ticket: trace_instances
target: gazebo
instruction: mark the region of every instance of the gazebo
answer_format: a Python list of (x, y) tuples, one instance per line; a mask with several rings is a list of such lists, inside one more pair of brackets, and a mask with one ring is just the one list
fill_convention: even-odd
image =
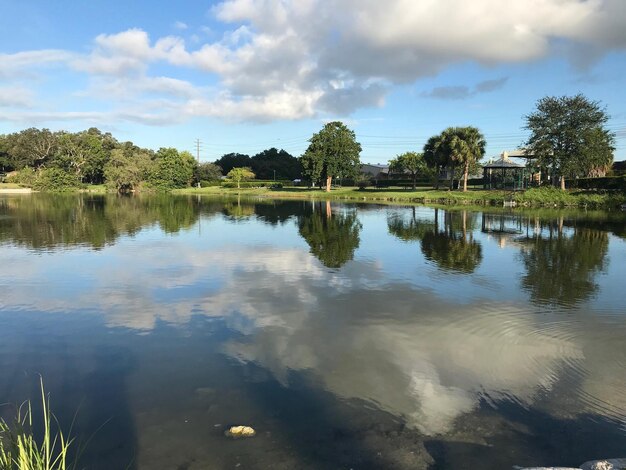
[(518, 190), (524, 189), (525, 185), (525, 174), (526, 170), (525, 166), (516, 163), (510, 160), (505, 152), (503, 156), (496, 160), (483, 165), (483, 181), (484, 189), (495, 189)]

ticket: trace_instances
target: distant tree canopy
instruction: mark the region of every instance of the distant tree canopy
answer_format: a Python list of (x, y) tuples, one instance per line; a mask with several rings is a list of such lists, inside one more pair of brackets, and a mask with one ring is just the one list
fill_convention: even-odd
[(426, 174), (428, 170), (424, 156), (422, 153), (412, 152), (406, 152), (389, 161), (389, 166), (390, 172), (404, 173), (405, 171), (410, 173), (412, 177), (412, 188), (416, 190), (416, 179), (418, 174)]
[(286, 179), (293, 180), (302, 176), (302, 167), (299, 160), (284, 150), (279, 150), (275, 148), (269, 148), (251, 157), (245, 154), (233, 153), (224, 155), (213, 163), (222, 168), (223, 173), (226, 174), (234, 168), (248, 167), (255, 173), (256, 178), (268, 180), (273, 179)]
[[(199, 171), (195, 160), (189, 152), (180, 152), (173, 148), (161, 148), (156, 152), (138, 147), (131, 142), (120, 143), (109, 133), (104, 133), (96, 128), (75, 132), (42, 130), (31, 128), (6, 135), (0, 135), (0, 164), (2, 172), (12, 172), (8, 181), (27, 185), (39, 190), (60, 191), (76, 188), (85, 183), (92, 184), (106, 184), (110, 188), (121, 192), (134, 191), (141, 187), (162, 190), (185, 187), (192, 183)], [(215, 173), (214, 165), (206, 164), (201, 171)]]
[(224, 175), (228, 174), (233, 168), (251, 167), (251, 159), (249, 155), (236, 153), (230, 153), (224, 155), (213, 163), (217, 165), (221, 168)]
[(209, 181), (215, 181), (219, 180), (222, 176), (222, 168), (214, 163), (204, 162), (197, 165), (194, 177), (194, 182)]
[(105, 178), (109, 187), (119, 192), (128, 192), (136, 190), (148, 177), (152, 162), (150, 153), (141, 149), (128, 146), (124, 149), (120, 148), (112, 150), (110, 159), (105, 166), (104, 170)]
[(302, 174), (302, 165), (298, 159), (282, 149), (270, 148), (259, 153), (252, 157), (251, 162), (252, 171), (256, 174), (256, 178), (261, 179), (287, 179), (291, 180), (301, 178)]
[(325, 181), (326, 191), (330, 191), (333, 177), (341, 177), (345, 178), (356, 177), (360, 163), (361, 146), (356, 140), (355, 133), (340, 122), (336, 121), (327, 124), (309, 139), (310, 145), (300, 159), (304, 173), (314, 182)]
[(148, 181), (153, 187), (164, 190), (176, 188), (182, 188), (190, 185), (193, 179), (196, 163), (192, 155), (187, 151), (179, 152), (173, 148), (160, 148), (154, 156), (153, 163), (148, 174)]
[(560, 179), (561, 188), (565, 190), (565, 178), (592, 176), (600, 170), (608, 170), (613, 160), (615, 134), (604, 128), (610, 117), (597, 101), (591, 101), (582, 94), (571, 97), (544, 97), (537, 102), (536, 110), (527, 116), (525, 128), (531, 132), (525, 145), (529, 152), (536, 156), (539, 166), (550, 170), (555, 179)]

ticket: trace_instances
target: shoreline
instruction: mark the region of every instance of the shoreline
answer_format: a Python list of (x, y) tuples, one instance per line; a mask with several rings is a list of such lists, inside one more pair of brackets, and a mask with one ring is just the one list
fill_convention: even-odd
[(0, 194), (30, 194), (34, 192), (31, 188), (0, 188)]
[[(475, 189), (464, 192), (424, 188), (415, 190), (399, 189), (382, 189), (349, 187), (335, 188), (329, 193), (323, 190), (293, 187), (280, 189), (256, 188), (226, 188), (218, 186), (201, 188), (188, 188), (174, 189), (160, 194), (210, 196), (223, 197), (247, 197), (290, 200), (330, 200), (368, 203), (401, 204), (405, 203), (448, 206), (452, 205), (461, 206), (519, 208), (549, 208), (594, 209), (610, 211), (626, 211), (626, 193), (617, 191), (601, 193), (588, 191), (563, 191), (552, 188), (531, 189), (519, 192)], [(17, 187), (4, 187), (0, 186), (0, 195), (18, 195), (42, 193), (31, 188)], [(63, 192), (67, 194), (113, 194), (100, 186), (82, 188)], [(137, 194), (159, 194), (157, 191), (146, 191)]]
[(209, 187), (205, 188), (188, 188), (171, 190), (171, 194), (182, 195), (234, 196), (247, 196), (277, 199), (302, 199), (339, 200), (359, 202), (413, 203), (428, 204), (488, 206), (501, 207), (550, 208), (587, 208), (611, 210), (620, 210), (621, 205), (626, 204), (626, 193), (606, 193), (602, 194), (585, 192), (561, 192), (561, 190), (531, 190), (517, 192), (488, 190), (472, 190), (465, 192), (428, 189), (415, 191), (400, 189), (396, 190), (360, 189), (351, 187), (334, 189), (329, 193), (322, 190), (288, 188), (276, 190), (270, 190), (266, 188), (234, 188)]

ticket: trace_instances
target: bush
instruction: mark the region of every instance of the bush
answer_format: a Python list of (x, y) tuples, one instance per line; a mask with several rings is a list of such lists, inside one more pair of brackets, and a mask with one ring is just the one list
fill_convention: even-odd
[(32, 186), (33, 190), (48, 192), (63, 192), (76, 190), (81, 187), (81, 183), (79, 179), (76, 175), (57, 168), (47, 168), (38, 171)]
[(18, 184), (29, 187), (32, 187), (36, 179), (37, 174), (33, 168), (29, 167), (26, 167), (18, 171), (14, 172), (6, 177), (6, 182), (11, 183)]
[(566, 180), (567, 187), (588, 190), (611, 190), (626, 191), (626, 176), (611, 176), (607, 177), (585, 178)]
[(275, 183), (269, 186), (269, 189), (281, 189), (283, 188), (283, 184), (279, 182), (277, 183)]
[[(267, 187), (270, 188), (275, 185), (282, 185), (282, 183), (273, 181), (267, 181), (254, 180), (250, 181), (241, 181), (239, 187), (242, 188), (263, 188)], [(237, 181), (226, 180), (221, 182), (221, 186), (225, 188), (237, 188)]]
[(201, 188), (212, 187), (218, 187), (222, 185), (222, 181), (220, 180), (213, 180), (209, 181), (205, 180), (201, 180), (203, 181), (200, 181), (200, 186)]

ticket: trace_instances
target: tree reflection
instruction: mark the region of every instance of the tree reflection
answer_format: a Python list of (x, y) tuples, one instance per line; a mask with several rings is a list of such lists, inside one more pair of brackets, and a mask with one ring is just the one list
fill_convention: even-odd
[(360, 241), (359, 234), (361, 227), (355, 212), (333, 212), (329, 201), (313, 203), (304, 210), (298, 217), (298, 226), (300, 234), (310, 246), (310, 252), (319, 259), (325, 267), (338, 268), (354, 258), (354, 251), (358, 248)]
[(572, 305), (588, 299), (595, 293), (598, 287), (594, 280), (595, 274), (604, 269), (609, 241), (607, 232), (584, 228), (575, 227), (571, 236), (564, 231), (562, 221), (555, 226), (551, 226), (546, 236), (539, 235), (525, 240), (522, 247), (521, 256), (527, 273), (522, 279), (522, 287), (530, 293), (532, 301), (540, 303), (553, 303), (565, 305)]
[(255, 204), (244, 201), (243, 204), (239, 195), (235, 201), (226, 202), (223, 207), (222, 213), (230, 219), (235, 221), (249, 218), (255, 214)]
[(482, 260), (482, 248), (479, 242), (473, 239), (473, 234), (476, 224), (476, 215), (465, 211), (455, 212), (443, 211), (443, 227), (440, 226), (440, 209), (435, 209), (433, 220), (416, 219), (415, 207), (413, 210), (412, 217), (408, 219), (396, 216), (388, 218), (388, 229), (390, 233), (404, 241), (420, 240), (422, 252), (427, 259), (435, 263), (440, 269), (463, 273), (472, 273), (478, 266)]
[(143, 197), (133, 196), (33, 195), (28, 197), (20, 197), (0, 199), (0, 242), (8, 241), (38, 249), (50, 249), (62, 246), (85, 245), (98, 249), (114, 242), (120, 235), (134, 235), (144, 227), (157, 223), (164, 232), (173, 233), (192, 227), (196, 222), (201, 212), (214, 212), (216, 208), (202, 207), (200, 202), (191, 198), (183, 198), (163, 196)]

